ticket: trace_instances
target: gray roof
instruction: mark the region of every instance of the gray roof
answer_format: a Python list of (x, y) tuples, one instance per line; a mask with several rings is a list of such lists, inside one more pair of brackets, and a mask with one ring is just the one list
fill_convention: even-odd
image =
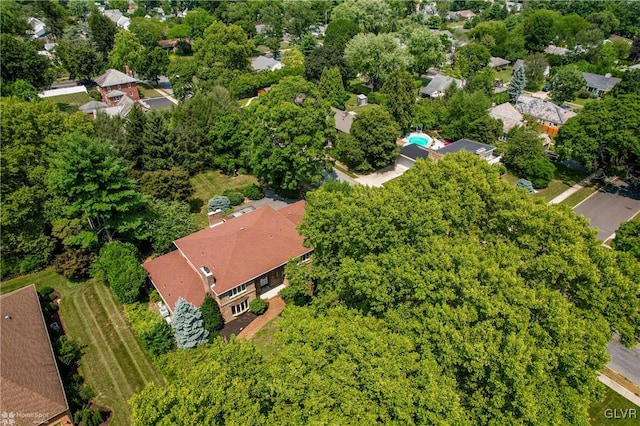
[(84, 104), (79, 107), (79, 110), (83, 112), (87, 113), (91, 112), (95, 110), (98, 110), (109, 107), (109, 105), (103, 102), (99, 101), (91, 101), (89, 102)]
[(491, 67), (494, 68), (502, 66), (505, 66), (511, 63), (507, 60), (499, 57), (491, 57), (490, 64)]
[(516, 107), (521, 113), (530, 115), (538, 119), (556, 124), (557, 125), (565, 124), (567, 120), (575, 116), (577, 114), (570, 110), (562, 108), (552, 102), (543, 100), (529, 95), (522, 94), (516, 101)]
[(553, 45), (550, 45), (545, 48), (544, 52), (548, 54), (563, 56), (570, 52), (570, 50), (566, 48)]
[(464, 150), (474, 154), (478, 154), (482, 152), (490, 152), (496, 149), (494, 146), (476, 142), (468, 139), (463, 138), (451, 144), (437, 150), (437, 152), (445, 154), (450, 153), (455, 153)]
[(261, 55), (257, 57), (251, 58), (252, 68), (256, 71), (261, 71), (268, 70), (272, 69), (272, 68), (277, 65), (282, 63), (274, 59), (274, 58)]
[(107, 16), (107, 17), (115, 23), (117, 23), (120, 18), (122, 18), (123, 15), (121, 11), (117, 9), (108, 9), (103, 11), (103, 15)]
[(131, 77), (126, 74), (114, 69), (108, 69), (105, 73), (100, 76), (95, 78), (94, 81), (101, 87), (108, 87), (120, 84), (124, 84), (138, 82), (135, 78)]
[(502, 120), (503, 124), (503, 133), (507, 133), (513, 128), (519, 126), (523, 124), (523, 118), (521, 114), (517, 109), (507, 102), (496, 106), (491, 107), (489, 112), (490, 116), (496, 119)]
[(605, 75), (606, 76), (601, 75), (583, 72), (582, 74), (586, 81), (586, 87), (600, 90), (605, 91), (612, 89), (615, 85), (622, 80), (619, 78), (613, 77), (609, 74)]
[(420, 158), (429, 158), (429, 150), (418, 145), (414, 144), (408, 144), (403, 147), (400, 153), (400, 155), (410, 159), (414, 161)]
[(349, 112), (340, 110), (336, 108), (332, 108), (334, 115), (335, 126), (336, 130), (340, 131), (344, 133), (349, 134), (354, 119), (357, 113), (353, 112)]
[(524, 61), (523, 59), (519, 59), (517, 60), (516, 60), (513, 66), (513, 67), (512, 71), (514, 72), (518, 70), (519, 68), (524, 67)]
[(462, 87), (462, 83), (460, 80), (440, 74), (436, 74), (426, 87), (420, 88), (420, 94), (422, 95), (431, 96), (437, 92), (444, 92), (451, 84), (455, 83), (458, 87)]

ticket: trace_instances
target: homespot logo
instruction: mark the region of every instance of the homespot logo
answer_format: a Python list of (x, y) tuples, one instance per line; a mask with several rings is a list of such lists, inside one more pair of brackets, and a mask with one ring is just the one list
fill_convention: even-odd
[(608, 419), (637, 419), (637, 410), (633, 408), (627, 409), (604, 409), (604, 417)]

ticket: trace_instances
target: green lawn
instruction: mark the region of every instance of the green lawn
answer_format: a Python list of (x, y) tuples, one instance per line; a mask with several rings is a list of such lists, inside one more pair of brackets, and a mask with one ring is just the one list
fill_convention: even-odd
[[(533, 197), (542, 199), (548, 202), (574, 185), (584, 178), (586, 174), (557, 163), (554, 163), (556, 169), (554, 178), (545, 189), (537, 189), (537, 193), (533, 194)], [(519, 178), (510, 172), (509, 172), (502, 178), (511, 184), (515, 185)]]
[(72, 94), (57, 96), (46, 98), (45, 100), (56, 104), (61, 111), (73, 113), (78, 111), (78, 107), (93, 100), (87, 93), (82, 92)]
[(283, 318), (279, 316), (270, 321), (250, 339), (263, 354), (267, 360), (275, 354), (278, 349), (278, 346), (275, 341), (275, 335), (280, 329), (280, 324)]
[(570, 102), (566, 102), (569, 104), (573, 103), (583, 107), (584, 106), (588, 104), (593, 102), (597, 102), (599, 100), (596, 98), (576, 98), (576, 99)]
[(591, 195), (601, 188), (601, 185), (596, 184), (592, 184), (583, 188), (571, 195), (566, 199), (562, 203), (567, 205), (573, 208), (583, 201)]
[(65, 278), (58, 274), (52, 269), (49, 269), (42, 271), (22, 276), (12, 279), (0, 282), (0, 294), (8, 293), (31, 284), (35, 284), (38, 290), (45, 286), (50, 286), (56, 288), (64, 288), (72, 286), (74, 284), (69, 283)]
[(207, 211), (207, 203), (209, 199), (215, 195), (221, 195), (225, 189), (233, 189), (238, 190), (250, 183), (257, 183), (256, 177), (248, 175), (230, 176), (222, 174), (218, 171), (205, 171), (191, 178), (192, 185), (194, 186), (195, 192), (191, 201), (192, 211), (196, 214), (195, 218), (197, 225), (201, 228), (205, 228), (208, 226)]
[(511, 79), (512, 73), (512, 67), (508, 66), (510, 67), (506, 67), (504, 70), (498, 71), (494, 71), (494, 78), (497, 79), (502, 79), (504, 84), (506, 85)]
[(143, 99), (157, 98), (158, 97), (162, 96), (162, 95), (150, 86), (145, 84), (139, 84), (137, 85), (138, 91)]
[[(601, 384), (603, 397), (601, 401), (592, 404), (589, 410), (590, 420), (592, 425), (596, 426), (615, 425), (615, 426), (638, 425), (640, 421), (640, 408), (618, 394), (606, 386)], [(635, 418), (606, 418), (616, 414), (622, 417), (623, 410), (636, 409), (636, 414)], [(617, 410), (614, 414), (613, 410)]]
[(127, 321), (122, 308), (108, 287), (91, 281), (83, 283), (70, 283), (61, 276), (49, 269), (2, 283), (1, 288), (2, 292), (10, 291), (34, 283), (39, 288), (45, 285), (51, 286), (62, 293), (60, 315), (67, 334), (85, 346), (79, 372), (96, 394), (94, 401), (113, 410), (113, 425), (127, 425), (131, 423), (128, 399), (151, 381), (163, 381), (151, 360), (143, 350)]

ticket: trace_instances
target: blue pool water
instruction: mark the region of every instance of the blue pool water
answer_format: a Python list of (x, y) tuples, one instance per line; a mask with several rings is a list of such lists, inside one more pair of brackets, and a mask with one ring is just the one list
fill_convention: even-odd
[(406, 144), (414, 144), (425, 147), (430, 145), (432, 142), (431, 138), (429, 136), (422, 134), (411, 134), (408, 139), (408, 143)]

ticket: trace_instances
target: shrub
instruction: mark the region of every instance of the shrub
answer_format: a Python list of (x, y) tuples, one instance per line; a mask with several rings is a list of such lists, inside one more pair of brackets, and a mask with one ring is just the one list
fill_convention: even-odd
[(578, 98), (585, 99), (589, 98), (591, 96), (591, 92), (585, 89), (586, 90), (581, 90), (577, 95)]
[(242, 188), (242, 192), (244, 196), (251, 200), (258, 200), (264, 198), (264, 194), (259, 186), (253, 183), (251, 183)]
[(150, 291), (148, 295), (149, 299), (150, 302), (155, 303), (159, 302), (162, 300), (157, 290), (154, 289)]
[(57, 341), (55, 345), (56, 352), (58, 361), (66, 368), (72, 368), (78, 363), (82, 355), (83, 346), (75, 340), (63, 335)]
[(37, 292), (42, 296), (48, 296), (52, 293), (54, 292), (54, 288), (49, 286), (44, 286)]
[(258, 297), (250, 302), (249, 305), (249, 310), (256, 315), (260, 315), (264, 313), (267, 309), (268, 305), (268, 303), (262, 299)]
[(231, 208), (231, 203), (229, 199), (225, 196), (216, 195), (208, 201), (208, 212), (213, 212), (217, 210), (221, 210), (224, 212)]
[(232, 206), (236, 206), (240, 205), (244, 202), (244, 198), (242, 194), (237, 191), (230, 189), (225, 189), (222, 195), (228, 198)]
[(74, 420), (76, 424), (80, 424), (84, 426), (99, 426), (104, 421), (103, 414), (99, 409), (91, 408), (85, 408), (75, 413)]
[(150, 329), (140, 335), (143, 345), (149, 354), (153, 356), (158, 356), (168, 352), (175, 347), (172, 330), (166, 321), (160, 320), (154, 323)]
[(104, 278), (110, 285), (114, 293), (121, 303), (133, 303), (138, 299), (141, 286), (145, 282), (147, 275), (136, 257), (137, 249), (131, 243), (122, 243), (118, 241), (114, 241), (106, 244), (101, 248), (98, 260), (94, 263), (93, 270), (94, 277), (100, 279)]
[(80, 248), (67, 248), (54, 260), (54, 267), (57, 272), (66, 278), (72, 280), (82, 280), (88, 278), (90, 274), (91, 263), (95, 260), (93, 254), (88, 250)]
[(224, 324), (224, 320), (220, 311), (218, 304), (208, 292), (200, 308), (200, 309), (204, 323), (204, 327), (210, 334), (210, 340), (214, 338), (217, 334), (217, 331), (223, 328)]
[(385, 99), (383, 95), (379, 93), (375, 92), (371, 92), (368, 96), (368, 102), (380, 105), (384, 105), (385, 103)]

